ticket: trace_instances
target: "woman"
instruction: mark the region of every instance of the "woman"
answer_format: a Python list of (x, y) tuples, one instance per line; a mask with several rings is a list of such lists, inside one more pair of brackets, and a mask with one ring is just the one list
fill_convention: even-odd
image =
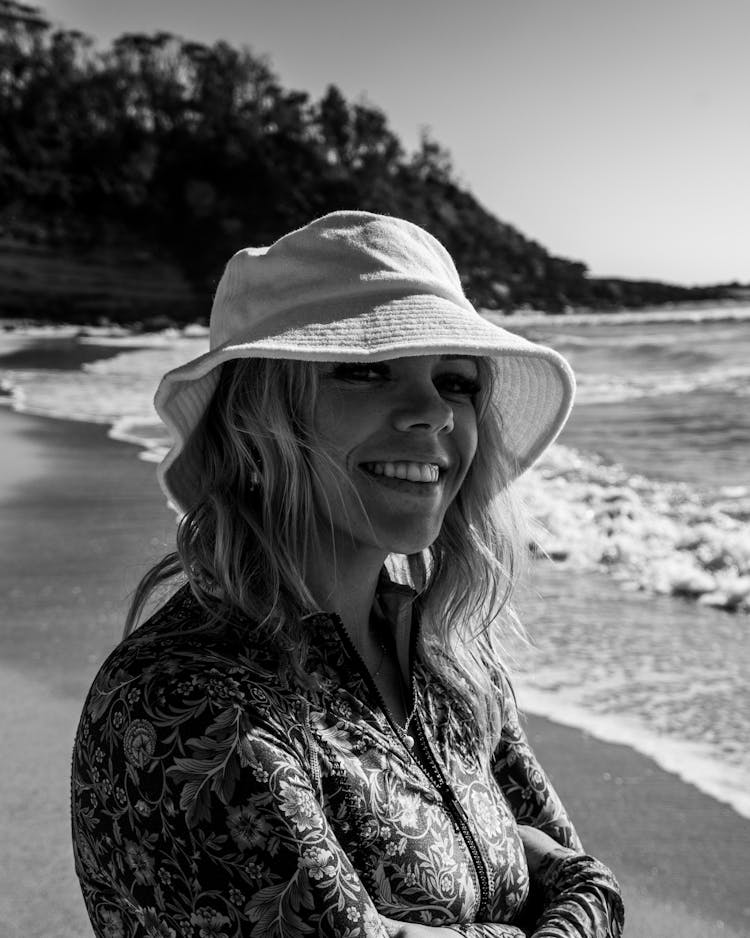
[(570, 409), (574, 380), (562, 357), (487, 323), (468, 304), (449, 254), (429, 234), (406, 221), (360, 212), (336, 212), (291, 233), (267, 249), (241, 251), (227, 264), (211, 313), (211, 352), (165, 375), (155, 401), (176, 442), (158, 472), (163, 489), (181, 515), (176, 549), (145, 577), (135, 597), (127, 633), (156, 589), (181, 574), (183, 586), (111, 655), (92, 686), (77, 733), (72, 783), (75, 862), (94, 930), (98, 936), (405, 936), (620, 936), (623, 910), (612, 873), (581, 849), (576, 833), (525, 740), (499, 650), (503, 633), (519, 631), (508, 604), (520, 554), (510, 484), (558, 434)]

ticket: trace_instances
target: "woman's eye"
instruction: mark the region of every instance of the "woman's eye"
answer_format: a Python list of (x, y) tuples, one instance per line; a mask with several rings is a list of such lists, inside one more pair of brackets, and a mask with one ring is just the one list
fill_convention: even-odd
[(339, 363), (335, 365), (331, 373), (334, 378), (345, 381), (364, 382), (379, 380), (387, 376), (387, 367), (379, 363)]
[(443, 394), (448, 394), (472, 397), (479, 393), (481, 386), (479, 382), (476, 378), (458, 374), (448, 374), (440, 376), (434, 383)]

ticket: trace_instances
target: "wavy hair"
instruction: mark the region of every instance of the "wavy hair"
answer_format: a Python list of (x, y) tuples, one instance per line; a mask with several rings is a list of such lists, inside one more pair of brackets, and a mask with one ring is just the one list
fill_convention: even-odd
[[(196, 497), (178, 525), (175, 549), (148, 571), (136, 588), (125, 626), (125, 636), (135, 627), (147, 603), (174, 577), (184, 576), (197, 600), (216, 622), (244, 614), (260, 632), (277, 641), (297, 675), (302, 679), (310, 641), (301, 618), (319, 608), (304, 582), (308, 557), (319, 548), (316, 518), (316, 473), (311, 456), (326, 457), (317, 447), (312, 428), (319, 370), (312, 362), (245, 358), (225, 363), (214, 395), (204, 417), (186, 446), (199, 469), (200, 482)], [(505, 638), (526, 639), (509, 601), (527, 548), (518, 507), (507, 483), (510, 473), (502, 442), (502, 421), (492, 391), (496, 364), (492, 359), (477, 358), (481, 389), (475, 401), (478, 436), (476, 455), (459, 492), (447, 511), (438, 539), (425, 550), (389, 564), (389, 573), (415, 589), (424, 660), (446, 687), (462, 718), (497, 740), (502, 725), (504, 693), (498, 693), (497, 679), (503, 680)], [(339, 471), (341, 486), (352, 484)], [(325, 468), (337, 469), (330, 458)]]

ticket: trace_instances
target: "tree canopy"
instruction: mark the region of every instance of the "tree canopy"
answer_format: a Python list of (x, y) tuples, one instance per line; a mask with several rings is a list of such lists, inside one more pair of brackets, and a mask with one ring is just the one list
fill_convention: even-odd
[[(407, 153), (381, 110), (365, 101), (351, 103), (333, 84), (317, 102), (303, 92), (284, 88), (265, 57), (221, 41), (208, 46), (166, 33), (122, 35), (103, 51), (79, 31), (53, 29), (41, 10), (10, 0), (0, 0), (0, 224), (11, 235), (82, 247), (96, 243), (140, 242), (177, 262), (198, 296), (211, 295), (226, 258), (246, 244), (264, 244), (330, 210), (356, 208), (401, 216), (418, 223), (435, 235), (454, 257), (468, 296), (479, 307), (507, 310), (525, 305), (557, 312), (570, 305), (608, 306), (637, 305), (644, 301), (645, 287), (589, 279), (584, 264), (550, 255), (543, 247), (493, 216), (455, 178), (449, 154), (425, 131), (416, 152)], [(683, 288), (662, 288), (672, 300), (694, 295)]]

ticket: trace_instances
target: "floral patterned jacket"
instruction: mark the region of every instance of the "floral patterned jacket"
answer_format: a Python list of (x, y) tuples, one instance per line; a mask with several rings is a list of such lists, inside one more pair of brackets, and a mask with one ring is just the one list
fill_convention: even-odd
[[(317, 678), (308, 688), (290, 677), (272, 646), (251, 641), (249, 631), (236, 624), (213, 626), (185, 587), (148, 622), (122, 643), (105, 662), (89, 692), (76, 736), (72, 772), (72, 825), (76, 868), (94, 932), (101, 938), (292, 938), (309, 935), (386, 938), (381, 916), (448, 927), (468, 938), (620, 938), (623, 914), (617, 884), (607, 867), (582, 853), (577, 835), (526, 741), (507, 682), (499, 687), (507, 716), (500, 746), (484, 759), (467, 724), (446, 716), (446, 693), (419, 653), (415, 627), (411, 640), (411, 677), (419, 709), (411, 726), (418, 745), (408, 748), (336, 615), (316, 614), (308, 618), (316, 640), (306, 669)], [(535, 825), (572, 850), (549, 866), (540, 881), (531, 884), (517, 823)]]

